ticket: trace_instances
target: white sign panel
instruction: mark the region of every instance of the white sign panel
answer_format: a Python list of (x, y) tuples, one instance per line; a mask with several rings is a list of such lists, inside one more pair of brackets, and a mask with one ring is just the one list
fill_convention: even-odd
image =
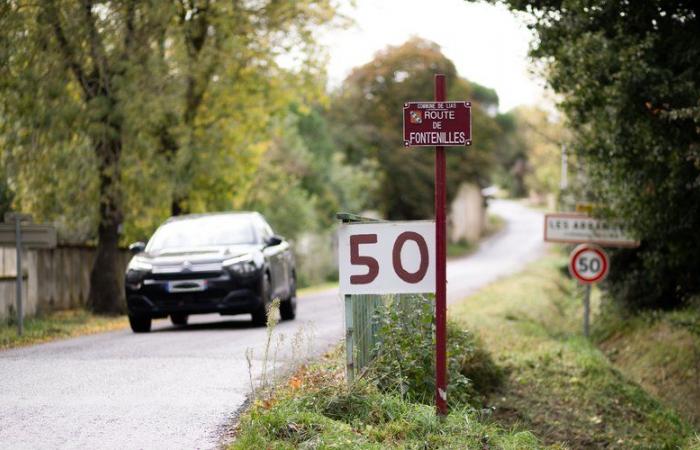
[[(28, 248), (52, 248), (56, 247), (57, 241), (56, 229), (52, 226), (48, 225), (32, 224), (21, 224), (21, 235), (22, 245)], [(16, 246), (16, 223), (0, 223), (0, 246)]]
[(593, 218), (585, 214), (565, 213), (559, 213), (557, 214), (546, 214), (544, 228), (544, 240), (549, 242), (570, 243), (595, 243), (602, 246), (619, 247), (635, 247), (639, 245), (639, 242), (627, 235), (624, 230), (612, 223), (606, 221)]
[(581, 244), (573, 250), (570, 256), (569, 270), (572, 275), (583, 284), (592, 284), (601, 281), (606, 277), (609, 270), (609, 260), (607, 255), (599, 246), (588, 244)]
[(341, 224), (338, 233), (339, 273), (340, 293), (345, 294), (431, 293), (435, 292), (435, 223), (431, 221), (407, 221), (405, 222), (378, 222)]

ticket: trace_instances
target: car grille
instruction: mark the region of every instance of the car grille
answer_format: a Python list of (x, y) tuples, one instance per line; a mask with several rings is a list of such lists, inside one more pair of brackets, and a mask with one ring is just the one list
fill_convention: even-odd
[(224, 271), (220, 270), (216, 271), (188, 271), (161, 273), (151, 273), (148, 277), (149, 279), (158, 280), (186, 280), (207, 279), (218, 278), (224, 275)]

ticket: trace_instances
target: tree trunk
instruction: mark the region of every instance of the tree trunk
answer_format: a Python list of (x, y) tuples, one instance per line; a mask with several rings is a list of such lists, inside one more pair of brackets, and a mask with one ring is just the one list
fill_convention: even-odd
[(171, 205), (171, 215), (173, 216), (177, 216), (185, 214), (187, 214), (187, 211), (182, 207), (182, 203), (186, 199), (179, 196), (177, 196), (172, 200)]
[(95, 150), (99, 163), (100, 191), (100, 201), (97, 254), (92, 269), (90, 279), (89, 304), (92, 310), (97, 313), (110, 314), (115, 314), (123, 312), (125, 308), (123, 286), (123, 268), (120, 264), (119, 251), (119, 228), (123, 219), (123, 210), (119, 185), (120, 170), (119, 163), (122, 145), (120, 127), (110, 123), (117, 137), (101, 139), (95, 144)]

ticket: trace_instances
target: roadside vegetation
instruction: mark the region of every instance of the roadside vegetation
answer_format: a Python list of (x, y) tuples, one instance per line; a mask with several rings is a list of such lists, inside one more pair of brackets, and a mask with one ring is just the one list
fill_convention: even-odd
[(694, 307), (670, 312), (658, 311), (649, 311), (634, 315), (627, 313), (602, 311), (603, 315), (593, 329), (593, 336), (603, 351), (623, 375), (637, 383), (660, 400), (664, 404), (675, 409), (682, 416), (700, 430), (700, 314)]
[[(463, 239), (456, 242), (447, 242), (447, 258), (457, 258), (466, 256), (476, 251), (479, 247), (479, 242), (474, 242)], [(487, 214), (486, 225), (480, 240), (484, 239), (497, 233), (502, 230), (505, 225), (504, 220), (499, 216), (492, 214)]]
[(515, 449), (538, 448), (537, 440), (531, 433), (504, 429), (496, 424), (483, 421), (480, 410), (465, 406), (453, 408), (445, 420), (439, 420), (432, 405), (408, 400), (398, 392), (382, 392), (370, 379), (362, 379), (349, 387), (345, 381), (342, 348), (338, 349), (317, 363), (303, 368), (290, 378), (286, 385), (279, 389), (273, 399), (267, 402), (255, 402), (239, 421), (236, 440), (229, 448), (234, 449), (265, 448), (284, 449), (307, 448), (349, 448), (372, 449), (395, 448), (504, 448)]
[[(488, 400), (494, 410), (493, 421), (531, 431), (546, 444), (561, 444), (571, 448), (693, 448), (700, 445), (695, 429), (676, 412), (624, 375), (595, 344), (584, 338), (581, 331), (582, 311), (580, 290), (566, 273), (566, 257), (557, 254), (549, 256), (517, 275), (491, 285), (450, 310), (451, 316), (479, 334), (496, 361), (507, 373), (506, 381)], [(662, 340), (654, 343), (667, 351), (674, 343)], [(600, 311), (600, 295), (593, 295), (594, 311)], [(603, 327), (595, 316), (593, 324)]]
[(0, 325), (0, 350), (52, 341), (59, 339), (122, 329), (129, 326), (125, 316), (107, 316), (94, 314), (83, 309), (72, 309), (24, 319), (24, 332), (22, 336), (17, 336), (17, 326), (14, 320), (6, 321)]
[[(523, 272), (493, 284), (450, 309), (451, 322), (449, 327), (450, 413), (443, 422), (434, 415), (433, 398), (431, 320), (430, 300), (415, 298), (410, 305), (399, 303), (380, 316), (380, 332), (385, 339), (374, 363), (357, 382), (348, 387), (344, 375), (344, 353), (340, 347), (317, 363), (304, 367), (283, 383), (272, 397), (254, 403), (239, 421), (236, 441), (230, 448), (515, 448), (700, 448), (700, 436), (681, 404), (666, 399), (636, 381), (629, 367), (640, 367), (637, 363), (619, 366), (606, 356), (612, 342), (621, 342), (603, 331), (607, 328), (599, 291), (593, 297), (595, 333), (605, 352), (581, 335), (580, 291), (565, 271), (566, 257), (552, 253)], [(656, 339), (658, 360), (668, 367), (689, 367), (684, 354), (673, 349), (690, 350), (693, 346), (674, 342), (677, 335), (667, 334), (665, 339)], [(640, 327), (631, 324), (626, 335), (630, 344), (637, 340)], [(688, 319), (676, 313), (658, 322)], [(636, 344), (637, 350), (652, 344)], [(685, 396), (682, 388), (675, 395)]]

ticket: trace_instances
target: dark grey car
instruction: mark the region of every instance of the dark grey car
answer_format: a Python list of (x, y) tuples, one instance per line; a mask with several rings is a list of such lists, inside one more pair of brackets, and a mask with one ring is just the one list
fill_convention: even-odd
[(251, 313), (254, 324), (262, 325), (266, 324), (268, 307), (274, 297), (281, 299), (280, 314), (283, 320), (294, 320), (296, 312), (296, 274), (294, 258), (289, 243), (279, 236), (275, 235), (263, 216), (255, 212), (236, 212), (192, 215), (173, 217), (160, 226), (146, 245), (140, 242), (129, 246), (134, 254), (127, 268), (125, 285), (130, 324), (134, 332), (150, 332), (152, 318), (170, 317), (175, 325), (185, 325), (190, 314), (218, 313), (226, 315)]

